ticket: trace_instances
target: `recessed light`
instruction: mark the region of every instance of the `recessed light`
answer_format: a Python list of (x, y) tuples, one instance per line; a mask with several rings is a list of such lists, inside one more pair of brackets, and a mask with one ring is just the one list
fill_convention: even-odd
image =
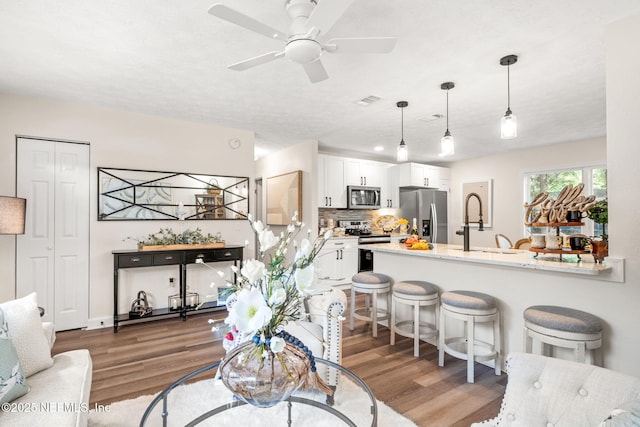
[(381, 145), (377, 146), (374, 147), (374, 151), (381, 152), (379, 151), (384, 151), (384, 146), (379, 146)]

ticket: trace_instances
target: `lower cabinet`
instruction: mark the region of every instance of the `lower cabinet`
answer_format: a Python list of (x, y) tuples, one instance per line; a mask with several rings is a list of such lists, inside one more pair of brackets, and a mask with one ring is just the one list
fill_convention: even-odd
[(351, 238), (337, 239), (329, 239), (315, 260), (315, 267), (321, 284), (327, 284), (331, 286), (346, 285), (351, 283), (352, 276), (356, 274), (358, 269), (358, 256), (357, 239)]

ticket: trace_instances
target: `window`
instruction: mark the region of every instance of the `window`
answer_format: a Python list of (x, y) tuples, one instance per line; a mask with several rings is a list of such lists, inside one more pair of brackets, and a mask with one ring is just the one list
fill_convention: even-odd
[[(535, 172), (525, 174), (524, 184), (525, 186), (525, 202), (529, 202), (537, 195), (545, 191), (549, 192), (549, 198), (555, 199), (566, 185), (571, 184), (575, 186), (580, 183), (584, 183), (583, 196), (595, 195), (597, 200), (606, 199), (607, 195), (607, 171), (605, 167), (601, 166), (577, 168), (563, 170)], [(595, 224), (589, 219), (584, 219), (585, 227), (566, 227), (562, 229), (562, 233), (569, 234), (580, 233), (592, 236), (602, 234), (602, 226), (599, 224)], [(531, 233), (547, 233), (547, 227), (527, 227), (526, 234)]]

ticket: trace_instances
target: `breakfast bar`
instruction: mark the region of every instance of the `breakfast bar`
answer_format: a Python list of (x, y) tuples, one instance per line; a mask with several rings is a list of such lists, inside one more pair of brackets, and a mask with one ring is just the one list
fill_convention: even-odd
[[(514, 351), (522, 351), (523, 335), (523, 311), (531, 305), (557, 305), (586, 311), (603, 319), (605, 324), (604, 336), (609, 335), (607, 320), (608, 307), (601, 305), (599, 296), (608, 291), (603, 287), (612, 282), (619, 282), (623, 267), (622, 260), (609, 259), (603, 264), (597, 264), (588, 259), (591, 255), (584, 255), (580, 262), (571, 262), (545, 257), (534, 258), (535, 254), (525, 250), (471, 247), (471, 251), (463, 251), (461, 245), (436, 244), (429, 250), (413, 250), (400, 243), (366, 245), (375, 256), (375, 272), (388, 275), (395, 281), (418, 280), (427, 281), (438, 286), (442, 292), (457, 290), (477, 291), (494, 296), (498, 301), (502, 315), (503, 344), (502, 349), (503, 356)], [(479, 336), (490, 336), (491, 330), (480, 328)], [(605, 358), (608, 350), (606, 337), (602, 349)]]

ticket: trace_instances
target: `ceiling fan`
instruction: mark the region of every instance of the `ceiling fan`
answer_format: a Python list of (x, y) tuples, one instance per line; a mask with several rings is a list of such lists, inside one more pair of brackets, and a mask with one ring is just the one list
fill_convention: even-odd
[(232, 70), (241, 71), (284, 57), (302, 65), (311, 82), (315, 83), (327, 79), (328, 75), (319, 58), (323, 52), (332, 53), (390, 53), (395, 46), (396, 38), (390, 37), (355, 38), (335, 38), (327, 40), (327, 34), (335, 23), (344, 13), (354, 0), (286, 0), (285, 9), (291, 20), (290, 30), (287, 34), (261, 22), (219, 3), (210, 7), (209, 14), (267, 37), (285, 42), (284, 50), (266, 53), (228, 66)]

